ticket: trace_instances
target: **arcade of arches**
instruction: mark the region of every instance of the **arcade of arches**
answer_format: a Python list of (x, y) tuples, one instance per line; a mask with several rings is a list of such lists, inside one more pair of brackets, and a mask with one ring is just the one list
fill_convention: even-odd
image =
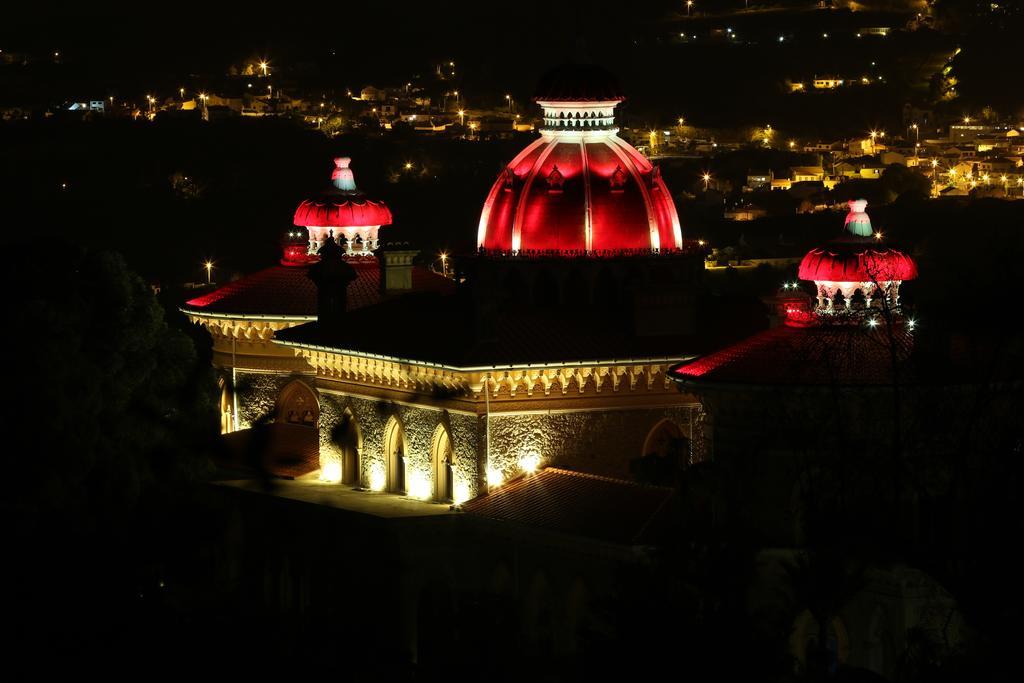
[[(485, 475), (491, 485), (516, 478), (525, 470), (525, 457), (537, 455), (541, 467), (554, 466), (631, 479), (630, 460), (651, 454), (671, 457), (684, 467), (692, 460), (689, 435), (693, 425), (693, 405), (636, 410), (566, 411), (551, 414), (492, 412), (489, 427), (485, 416), (415, 405), (387, 403), (349, 394), (341, 395), (302, 379), (283, 378), (274, 385), (271, 376), (264, 376), (269, 388), (275, 387), (274, 413), (276, 420), (318, 428), (321, 452), (321, 480), (374, 491), (384, 491), (437, 502), (459, 503), (483, 492)], [(491, 438), (490, 462), (486, 461), (486, 438), (489, 431)]]

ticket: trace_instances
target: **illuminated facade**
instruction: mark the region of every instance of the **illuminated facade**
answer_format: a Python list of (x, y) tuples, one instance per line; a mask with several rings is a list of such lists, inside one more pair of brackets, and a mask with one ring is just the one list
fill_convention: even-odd
[[(691, 459), (690, 437), (700, 416), (694, 399), (677, 391), (665, 373), (670, 366), (692, 356), (699, 345), (694, 317), (694, 290), (702, 269), (700, 255), (685, 250), (673, 201), (656, 168), (615, 135), (614, 107), (623, 98), (605, 72), (575, 67), (552, 72), (537, 92), (548, 125), (500, 177), (481, 211), (481, 251), (458, 262), (461, 285), (414, 264), (416, 251), (376, 233), (392, 220), (385, 205), (356, 192), (347, 158), (336, 159), (332, 190), (299, 206), (294, 222), (308, 231), (288, 234), (283, 263), (186, 303), (182, 310), (214, 335), (214, 362), (225, 374), (224, 431), (244, 429), (267, 421), (304, 424), (318, 430), (319, 456), (300, 475), (429, 500), (461, 502), (534, 468), (552, 465), (608, 476), (629, 477), (630, 459), (673, 450), (684, 464)], [(336, 280), (312, 282), (318, 267)]]

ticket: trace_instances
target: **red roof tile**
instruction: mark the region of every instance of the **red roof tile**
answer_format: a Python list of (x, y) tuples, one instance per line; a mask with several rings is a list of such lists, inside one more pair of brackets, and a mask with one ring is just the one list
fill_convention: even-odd
[(278, 477), (295, 478), (319, 469), (319, 435), (315, 427), (285, 423), (272, 423), (222, 435), (225, 464), (263, 471)]
[[(783, 326), (762, 332), (716, 352), (670, 369), (668, 375), (679, 382), (775, 385), (838, 385), (847, 386), (884, 385), (892, 383), (892, 361), (888, 337), (883, 327), (872, 330), (860, 327), (839, 324), (831, 326), (800, 328)], [(897, 362), (902, 363), (908, 358), (912, 349), (913, 335), (901, 324), (893, 329), (897, 353)]]
[(632, 482), (557, 468), (548, 467), (535, 474), (512, 481), (493, 491), (464, 503), (462, 507), (467, 514), (543, 528), (548, 530), (623, 544), (638, 544), (648, 537), (647, 531), (675, 493), (671, 488), (640, 485)]
[[(308, 266), (290, 266), (276, 265), (239, 279), (209, 293), (187, 301), (183, 307), (186, 311), (200, 313), (276, 316), (302, 316), (315, 317), (317, 293), (315, 285), (308, 277)], [(380, 290), (380, 270), (377, 258), (351, 262), (357, 273), (357, 278), (348, 288), (348, 309), (353, 310), (380, 302), (384, 297)], [(454, 289), (452, 281), (416, 265), (413, 269), (413, 291), (447, 291)]]

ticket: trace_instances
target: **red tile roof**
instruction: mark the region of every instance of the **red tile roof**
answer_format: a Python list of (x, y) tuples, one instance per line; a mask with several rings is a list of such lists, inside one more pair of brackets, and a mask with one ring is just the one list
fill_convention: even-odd
[[(882, 326), (873, 330), (861, 327), (838, 324), (831, 326), (797, 328), (784, 326), (764, 331), (714, 353), (669, 369), (669, 376), (680, 382), (773, 385), (838, 385), (847, 386), (884, 385), (892, 383), (892, 356), (886, 331)], [(898, 325), (893, 330), (897, 361), (900, 365), (910, 356), (914, 337), (904, 326)]]
[(491, 492), (464, 503), (462, 507), (467, 514), (490, 519), (517, 523), (563, 533), (623, 544), (639, 544), (648, 539), (653, 523), (667, 507), (675, 492), (670, 488), (640, 485), (632, 482), (557, 468), (548, 467), (535, 474), (512, 481)]
[[(315, 285), (308, 277), (308, 266), (292, 266), (276, 265), (239, 279), (202, 296), (187, 301), (183, 307), (187, 312), (206, 313), (275, 316), (298, 316), (315, 317), (317, 293)], [(357, 278), (348, 288), (348, 308), (352, 310), (380, 302), (384, 297), (380, 290), (380, 268), (376, 258), (350, 261), (357, 273)], [(413, 266), (413, 290), (449, 292), (455, 288), (453, 282), (423, 267)]]
[[(562, 309), (528, 308), (504, 308), (492, 317), (482, 315), (468, 296), (415, 293), (352, 312), (343, 329), (331, 329), (312, 322), (275, 333), (278, 343), (342, 350), (463, 368), (487, 367), (544, 363), (625, 361), (646, 359), (675, 362), (719, 348), (756, 330), (753, 309), (760, 315), (762, 304), (711, 297), (698, 303), (696, 330), (689, 334), (635, 335), (631, 321), (616, 322), (609, 318), (606, 307), (579, 305), (569, 317)], [(402, 320), (406, 330), (429, 330), (430, 334), (393, 334), (394, 320)]]
[(319, 469), (319, 434), (315, 427), (285, 423), (272, 423), (222, 435), (224, 464), (257, 471), (261, 470), (277, 477), (295, 478)]

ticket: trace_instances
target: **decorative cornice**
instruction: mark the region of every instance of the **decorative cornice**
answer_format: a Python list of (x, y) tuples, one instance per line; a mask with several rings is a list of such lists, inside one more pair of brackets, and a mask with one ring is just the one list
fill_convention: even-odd
[(510, 398), (593, 396), (632, 392), (676, 392), (666, 372), (677, 360), (667, 358), (597, 362), (574, 362), (503, 368), (459, 368), (322, 348), (317, 349), (278, 341), (283, 345), (292, 347), (296, 355), (304, 358), (322, 379), (334, 379), (444, 397), (460, 397), (481, 400), (485, 389), (491, 398)]

